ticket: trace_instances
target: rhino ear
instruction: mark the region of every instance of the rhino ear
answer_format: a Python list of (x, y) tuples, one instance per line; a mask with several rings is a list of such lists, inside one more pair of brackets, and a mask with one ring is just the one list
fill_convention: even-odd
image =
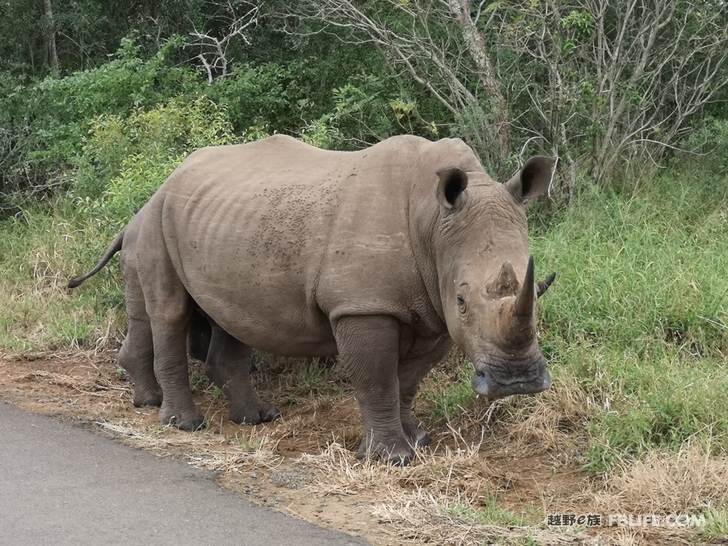
[(505, 183), (506, 188), (510, 191), (517, 200), (528, 200), (543, 194), (547, 191), (551, 182), (553, 170), (556, 164), (556, 160), (552, 158), (544, 156), (534, 156), (526, 162), (522, 169), (512, 179)]
[(464, 197), (463, 193), (467, 187), (468, 183), (468, 178), (466, 173), (460, 167), (451, 167), (437, 172), (439, 179), (436, 196), (441, 205), (447, 209), (451, 209), (459, 206), (462, 204)]

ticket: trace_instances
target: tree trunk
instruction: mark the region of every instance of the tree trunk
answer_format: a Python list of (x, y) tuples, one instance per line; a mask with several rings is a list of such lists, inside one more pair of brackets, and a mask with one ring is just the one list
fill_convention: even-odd
[(509, 111), (507, 102), (502, 94), (486, 49), (485, 43), (481, 35), (478, 31), (470, 14), (470, 4), (468, 0), (448, 0), (448, 4), (452, 13), (460, 27), (471, 57), (476, 66), (478, 77), (484, 87), (493, 111), (493, 119), (498, 137), (500, 148), (498, 154), (499, 160), (504, 161), (509, 158), (511, 150), (511, 144), (509, 120)]
[(45, 15), (47, 22), (45, 35), (48, 58), (48, 60), (53, 77), (58, 77), (59, 73), (59, 66), (56, 42), (56, 33), (53, 16), (51, 0), (44, 0)]

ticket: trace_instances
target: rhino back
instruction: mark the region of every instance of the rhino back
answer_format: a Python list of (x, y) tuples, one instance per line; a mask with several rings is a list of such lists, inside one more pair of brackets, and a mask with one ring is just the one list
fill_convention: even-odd
[(414, 313), (433, 313), (415, 255), (428, 241), (417, 240), (413, 248), (412, 238), (426, 239), (428, 235), (410, 229), (410, 204), (431, 198), (436, 211), (431, 180), (436, 180), (436, 162), (451, 161), (440, 143), (440, 160), (431, 151), (437, 145), (415, 137), (397, 137), (360, 152), (335, 152), (319, 150), (288, 137), (278, 136), (251, 144), (203, 149), (193, 154), (162, 187), (155, 198), (165, 200), (161, 207), (165, 244), (181, 280), (195, 301), (225, 329), (251, 346), (281, 354), (329, 355), (336, 352), (330, 321), (351, 314), (388, 314), (407, 322)]

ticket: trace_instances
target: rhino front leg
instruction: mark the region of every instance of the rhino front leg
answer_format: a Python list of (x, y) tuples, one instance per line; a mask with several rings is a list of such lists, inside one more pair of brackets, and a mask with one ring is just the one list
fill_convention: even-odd
[(379, 458), (395, 464), (408, 465), (414, 453), (413, 447), (404, 432), (400, 418), (399, 382), (397, 374), (399, 355), (399, 322), (390, 316), (363, 316), (359, 317), (345, 317), (336, 321), (334, 332), (340, 356), (353, 385), (356, 398), (360, 406), (364, 428), (364, 435), (357, 454), (358, 458)]
[[(430, 441), (429, 437), (425, 430), (421, 428), (419, 421), (412, 414), (412, 404), (421, 382), (429, 371), (436, 365), (444, 359), (454, 344), (449, 337), (441, 337), (434, 341), (430, 340), (425, 342), (428, 346), (426, 352), (414, 355), (408, 355), (400, 360), (398, 371), (400, 390), (400, 416), (404, 432), (412, 444), (418, 447), (423, 447), (429, 445)], [(423, 349), (416, 344), (414, 348), (415, 352)]]
[(280, 416), (279, 410), (274, 406), (260, 399), (252, 384), (249, 371), (252, 353), (252, 349), (231, 336), (214, 322), (210, 321), (212, 330), (210, 346), (205, 364), (206, 373), (211, 379), (228, 397), (230, 404), (230, 420), (236, 423), (254, 425), (275, 420)]

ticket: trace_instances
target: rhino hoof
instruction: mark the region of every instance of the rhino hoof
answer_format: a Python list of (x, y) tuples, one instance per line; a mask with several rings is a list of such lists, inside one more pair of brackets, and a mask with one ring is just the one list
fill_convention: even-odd
[(397, 466), (408, 466), (411, 462), (414, 455), (414, 451), (409, 444), (403, 447), (394, 446), (386, 447), (380, 443), (375, 449), (371, 445), (367, 446), (363, 440), (357, 453), (357, 459), (376, 459)]
[(174, 426), (185, 431), (196, 431), (205, 427), (205, 423), (202, 416), (184, 419), (179, 418), (174, 413), (168, 417), (160, 415), (160, 422), (164, 425)]
[(276, 407), (272, 407), (270, 410), (264, 413), (261, 413), (261, 417), (264, 422), (272, 422), (280, 418), (281, 418), (281, 413)]
[(415, 447), (425, 447), (429, 446), (431, 441), (429, 435), (421, 429), (421, 434), (418, 434), (416, 438), (413, 439)]
[(159, 396), (150, 397), (145, 399), (138, 399), (134, 396), (134, 407), (139, 408), (157, 408), (162, 405), (162, 400)]
[(205, 428), (205, 424), (204, 420), (193, 419), (195, 420), (187, 420), (175, 425), (181, 430), (188, 431), (192, 432), (203, 429)]
[(133, 405), (136, 407), (145, 407), (149, 408), (154, 407), (160, 407), (162, 403), (162, 397), (156, 394), (148, 395), (143, 395), (135, 394), (133, 400)]
[(274, 421), (281, 417), (280, 411), (275, 406), (268, 406), (267, 404), (262, 407), (256, 407), (251, 410), (243, 410), (233, 411), (231, 407), (230, 416), (230, 420), (236, 424), (257, 425), (261, 423)]
[(425, 447), (430, 445), (430, 438), (426, 431), (418, 425), (420, 424), (413, 420), (403, 420), (403, 427), (406, 437), (408, 438), (409, 444), (415, 448)]
[(389, 454), (387, 460), (385, 461), (395, 466), (407, 466), (411, 463), (412, 457), (411, 455), (397, 454)]

